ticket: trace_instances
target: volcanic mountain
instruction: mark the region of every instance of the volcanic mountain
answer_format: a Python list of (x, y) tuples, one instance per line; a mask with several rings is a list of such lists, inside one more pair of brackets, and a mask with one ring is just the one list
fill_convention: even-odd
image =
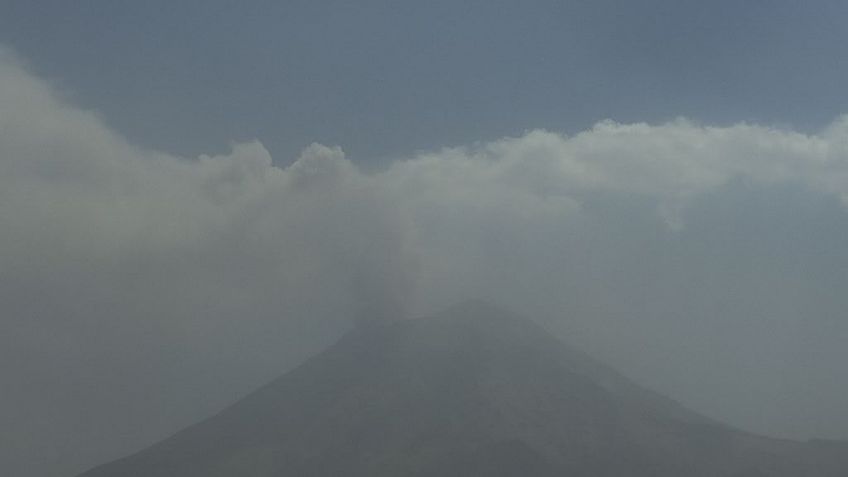
[(419, 477), (540, 476), (842, 476), (848, 475), (848, 444), (828, 441), (795, 442), (752, 435), (704, 417), (667, 398), (639, 386), (600, 363), (558, 341), (535, 324), (484, 303), (460, 304), (434, 317), (357, 327), (327, 350), (216, 415), (134, 455), (87, 471), (80, 477), (129, 477), (414, 476)]

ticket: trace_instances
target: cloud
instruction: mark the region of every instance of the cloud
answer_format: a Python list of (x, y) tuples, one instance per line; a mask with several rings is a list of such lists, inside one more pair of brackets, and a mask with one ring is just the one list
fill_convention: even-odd
[[(185, 158), (131, 145), (95, 114), (66, 102), (48, 83), (31, 75), (9, 52), (1, 52), (0, 67), (0, 371), (10, 385), (0, 398), (0, 418), (11, 454), (0, 456), (17, 474), (64, 475), (131, 450), (202, 417), (313, 353), (353, 323), (423, 314), (468, 296), (490, 298), (538, 317), (552, 329), (644, 380), (724, 418), (765, 431), (799, 435), (813, 432), (848, 433), (848, 420), (832, 419), (846, 390), (837, 379), (845, 370), (842, 284), (848, 259), (839, 237), (848, 232), (848, 119), (841, 118), (814, 136), (752, 124), (707, 127), (684, 119), (657, 125), (604, 122), (573, 136), (535, 129), (517, 137), (417, 154), (375, 172), (363, 172), (338, 149), (313, 143), (290, 167), (278, 167), (259, 141), (234, 144), (228, 154)], [(747, 415), (745, 396), (781, 395), (760, 416)], [(813, 398), (798, 390), (807, 385), (819, 391)]]

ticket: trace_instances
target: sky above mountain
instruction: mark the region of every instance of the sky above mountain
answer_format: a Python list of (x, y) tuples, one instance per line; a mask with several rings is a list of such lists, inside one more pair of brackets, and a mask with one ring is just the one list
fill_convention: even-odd
[(538, 320), (558, 336), (697, 410), (744, 428), (773, 435), (848, 437), (848, 350), (848, 306), (848, 131), (843, 21), (847, 8), (840, 2), (463, 2), (181, 2), (111, 2), (102, 5), (8, 1), (0, 18), (0, 345), (0, 372), (6, 384), (0, 399), (0, 474), (24, 477), (66, 475), (148, 444), (212, 413), (323, 348), (356, 322), (424, 315), (469, 296), (489, 299)]
[(0, 24), (0, 40), (23, 55), (39, 75), (55, 81), (82, 106), (96, 110), (132, 142), (190, 156), (225, 150), (230, 142), (259, 138), (281, 165), (293, 162), (302, 148), (312, 142), (342, 145), (356, 162), (385, 162), (420, 150), (498, 138), (538, 128), (576, 133), (601, 120), (664, 122), (682, 116), (724, 125), (746, 120), (815, 132), (848, 109), (842, 90), (848, 76), (848, 67), (843, 58), (845, 3), (834, 0), (790, 1), (603, 0), (588, 2), (538, 0), (530, 3), (511, 0), (477, 1), (285, 1), (86, 2), (83, 6), (55, 0), (34, 2), (6, 0)]

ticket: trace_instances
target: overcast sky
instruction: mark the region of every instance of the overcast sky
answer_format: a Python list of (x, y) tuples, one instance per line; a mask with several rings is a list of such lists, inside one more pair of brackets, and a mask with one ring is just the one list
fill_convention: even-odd
[(848, 319), (848, 118), (848, 66), (842, 51), (848, 40), (844, 2), (715, 1), (475, 2), (310, 2), (0, 2), (0, 399), (0, 474), (15, 477), (67, 476), (142, 447), (205, 417), (320, 350), (359, 320), (421, 316), (468, 297), (487, 298), (533, 318), (562, 338), (697, 410), (745, 429), (777, 436), (848, 438)]
[(531, 1), (327, 1), (305, 0), (239, 2), (215, 0), (196, 1), (90, 2), (4, 0), (0, 24), (0, 40), (19, 51), (39, 76), (51, 79), (80, 106), (95, 110), (133, 143), (191, 156), (224, 150), (230, 141), (260, 138), (278, 163), (290, 164), (305, 145), (314, 141), (341, 145), (357, 163), (404, 156), (415, 151), (496, 138), (539, 127), (574, 133), (604, 119), (658, 122), (684, 116), (715, 124), (730, 124), (745, 120), (815, 131), (846, 111), (848, 100), (842, 93), (848, 71), (843, 53), (846, 6), (839, 0), (805, 2), (751, 0)]

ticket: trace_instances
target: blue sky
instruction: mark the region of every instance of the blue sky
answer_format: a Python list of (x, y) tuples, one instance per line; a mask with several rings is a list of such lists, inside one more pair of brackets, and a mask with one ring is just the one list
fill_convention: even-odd
[(519, 134), (529, 129), (540, 128), (573, 133), (604, 119), (658, 122), (682, 116), (714, 124), (727, 124), (743, 120), (816, 131), (847, 109), (843, 89), (848, 73), (842, 49), (848, 39), (843, 26), (848, 7), (838, 1), (669, 1), (518, 2), (514, 1), (350, 2), (337, 1), (219, 2), (51, 2), (6, 1), (0, 20), (0, 41), (20, 52), (38, 74), (54, 79), (76, 104), (99, 111), (111, 125), (139, 144), (189, 155), (220, 152), (232, 141), (257, 138), (270, 149), (277, 163), (289, 163), (312, 141), (341, 145), (356, 162), (382, 161), (419, 150)]

